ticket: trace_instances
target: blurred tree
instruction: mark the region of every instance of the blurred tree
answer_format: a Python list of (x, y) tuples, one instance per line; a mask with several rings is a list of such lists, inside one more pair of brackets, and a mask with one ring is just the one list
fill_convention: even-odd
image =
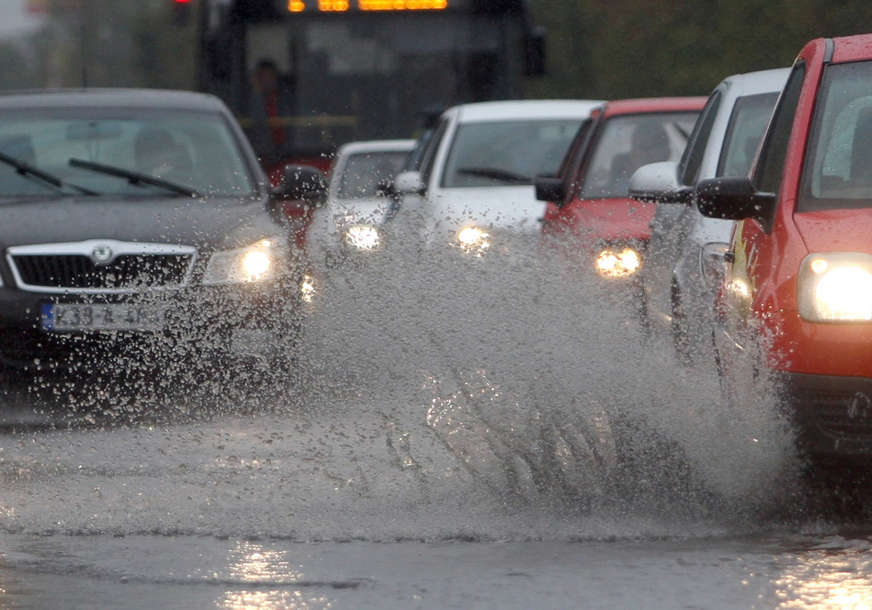
[(528, 84), (530, 97), (593, 97), (610, 98), (664, 95), (705, 94), (724, 77), (730, 74), (789, 65), (804, 43), (815, 37), (847, 35), (872, 31), (872, 3), (868, 0), (694, 0), (672, 3), (658, 1), (620, 0), (531, 0), (536, 19), (548, 29), (548, 77)]
[[(169, 0), (45, 0), (48, 19), (46, 26), (32, 36), (31, 45), (37, 51), (44, 79), (41, 85), (54, 87), (101, 86), (118, 86), (194, 88), (196, 31), (194, 19), (181, 24), (174, 19), (175, 4)], [(52, 46), (40, 42), (46, 37), (52, 38)]]

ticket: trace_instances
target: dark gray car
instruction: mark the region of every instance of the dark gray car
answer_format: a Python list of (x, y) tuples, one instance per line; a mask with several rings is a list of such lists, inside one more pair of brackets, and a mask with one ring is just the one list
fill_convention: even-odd
[(255, 358), (274, 367), (290, 361), (299, 323), (302, 262), (281, 210), (287, 190), (272, 190), (237, 122), (217, 98), (201, 94), (146, 90), (92, 90), (0, 96), (0, 362), (9, 379), (28, 379), (37, 374), (70, 378), (99, 376), (135, 363), (166, 372), (174, 362), (184, 371), (196, 363), (217, 372), (237, 360)]

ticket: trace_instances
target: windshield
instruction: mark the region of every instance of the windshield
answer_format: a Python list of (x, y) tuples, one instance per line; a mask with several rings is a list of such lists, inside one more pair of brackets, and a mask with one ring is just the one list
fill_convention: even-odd
[(446, 188), (469, 187), (485, 187), (532, 184), (532, 179), (539, 174), (552, 175), (556, 173), (582, 121), (578, 119), (538, 120), (469, 123), (459, 126), (454, 139), (442, 179), (442, 186)]
[[(254, 184), (237, 143), (222, 117), (215, 113), (171, 111), (92, 109), (21, 111), (0, 113), (0, 153), (48, 173), (70, 184), (106, 195), (165, 196), (168, 189), (152, 184), (132, 184), (124, 178), (73, 166), (69, 161), (77, 159), (139, 173), (207, 195), (242, 196), (253, 194)], [(14, 167), (4, 164), (0, 166), (0, 197), (43, 195), (58, 191), (15, 171)]]
[(378, 195), (378, 184), (393, 179), (402, 168), (409, 153), (405, 151), (379, 151), (354, 154), (347, 156), (342, 173), (339, 177), (338, 197), (342, 199), (351, 199), (372, 198)]
[(856, 63), (831, 65), (826, 68), (821, 87), (803, 174), (803, 180), (797, 210), (804, 212), (831, 209), (872, 207), (872, 105), (872, 62), (866, 61)]
[(299, 151), (319, 151), (350, 140), (410, 136), (419, 124), (419, 111), (429, 107), (445, 108), (463, 102), (515, 97), (521, 93), (517, 64), (508, 50), (519, 51), (522, 44), (515, 29), (515, 18), (507, 18), (496, 25), (488, 16), (453, 12), (437, 14), (380, 11), (376, 18), (361, 14), (289, 16), (284, 20), (250, 24), (237, 44), (244, 44), (246, 62), (234, 108), (239, 108), (241, 121), (259, 155), (271, 160)]
[(760, 141), (768, 123), (778, 96), (778, 92), (741, 97), (736, 102), (733, 110), (724, 143), (717, 173), (718, 176), (746, 176), (749, 172)]
[(685, 149), (688, 137), (692, 130), (698, 113), (692, 112), (677, 113), (659, 113), (617, 116), (607, 120), (594, 147), (593, 156), (586, 170), (581, 193), (582, 199), (613, 198), (626, 197), (630, 176), (641, 166), (660, 161), (678, 161)]

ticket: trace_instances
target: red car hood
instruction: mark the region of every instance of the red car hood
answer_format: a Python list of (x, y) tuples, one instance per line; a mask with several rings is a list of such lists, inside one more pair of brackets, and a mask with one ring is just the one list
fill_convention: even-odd
[(607, 240), (648, 240), (651, 232), (649, 225), (655, 212), (655, 204), (641, 202), (627, 198), (608, 198), (610, 199), (574, 200), (561, 210), (561, 221), (573, 232), (588, 239)]
[(795, 214), (793, 219), (809, 253), (836, 252), (863, 252), (872, 254), (872, 208), (860, 209), (836, 210), (802, 213)]

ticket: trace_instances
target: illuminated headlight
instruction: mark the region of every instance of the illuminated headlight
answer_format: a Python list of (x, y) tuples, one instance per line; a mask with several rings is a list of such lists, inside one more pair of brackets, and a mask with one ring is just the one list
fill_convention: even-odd
[(263, 239), (249, 247), (217, 252), (210, 257), (201, 283), (212, 285), (216, 284), (245, 283), (274, 279), (277, 275), (280, 258), (279, 239)]
[(474, 226), (468, 226), (459, 230), (456, 234), (456, 238), (458, 245), (466, 251), (481, 252), (485, 250), (490, 246), (489, 235), (486, 231)]
[(369, 251), (377, 249), (381, 244), (381, 236), (377, 228), (369, 225), (354, 225), (345, 230), (344, 238), (347, 244), (359, 250)]
[(808, 255), (802, 262), (798, 279), (798, 305), (800, 316), (808, 321), (821, 322), (855, 322), (872, 321), (872, 255), (860, 253), (829, 253)]
[(603, 277), (612, 278), (628, 277), (638, 271), (641, 265), (641, 256), (637, 250), (627, 247), (620, 250), (608, 248), (601, 251), (597, 256), (595, 262), (596, 271)]
[(306, 303), (310, 303), (313, 301), (316, 291), (314, 279), (310, 274), (306, 274), (301, 281), (300, 286), (301, 299)]

